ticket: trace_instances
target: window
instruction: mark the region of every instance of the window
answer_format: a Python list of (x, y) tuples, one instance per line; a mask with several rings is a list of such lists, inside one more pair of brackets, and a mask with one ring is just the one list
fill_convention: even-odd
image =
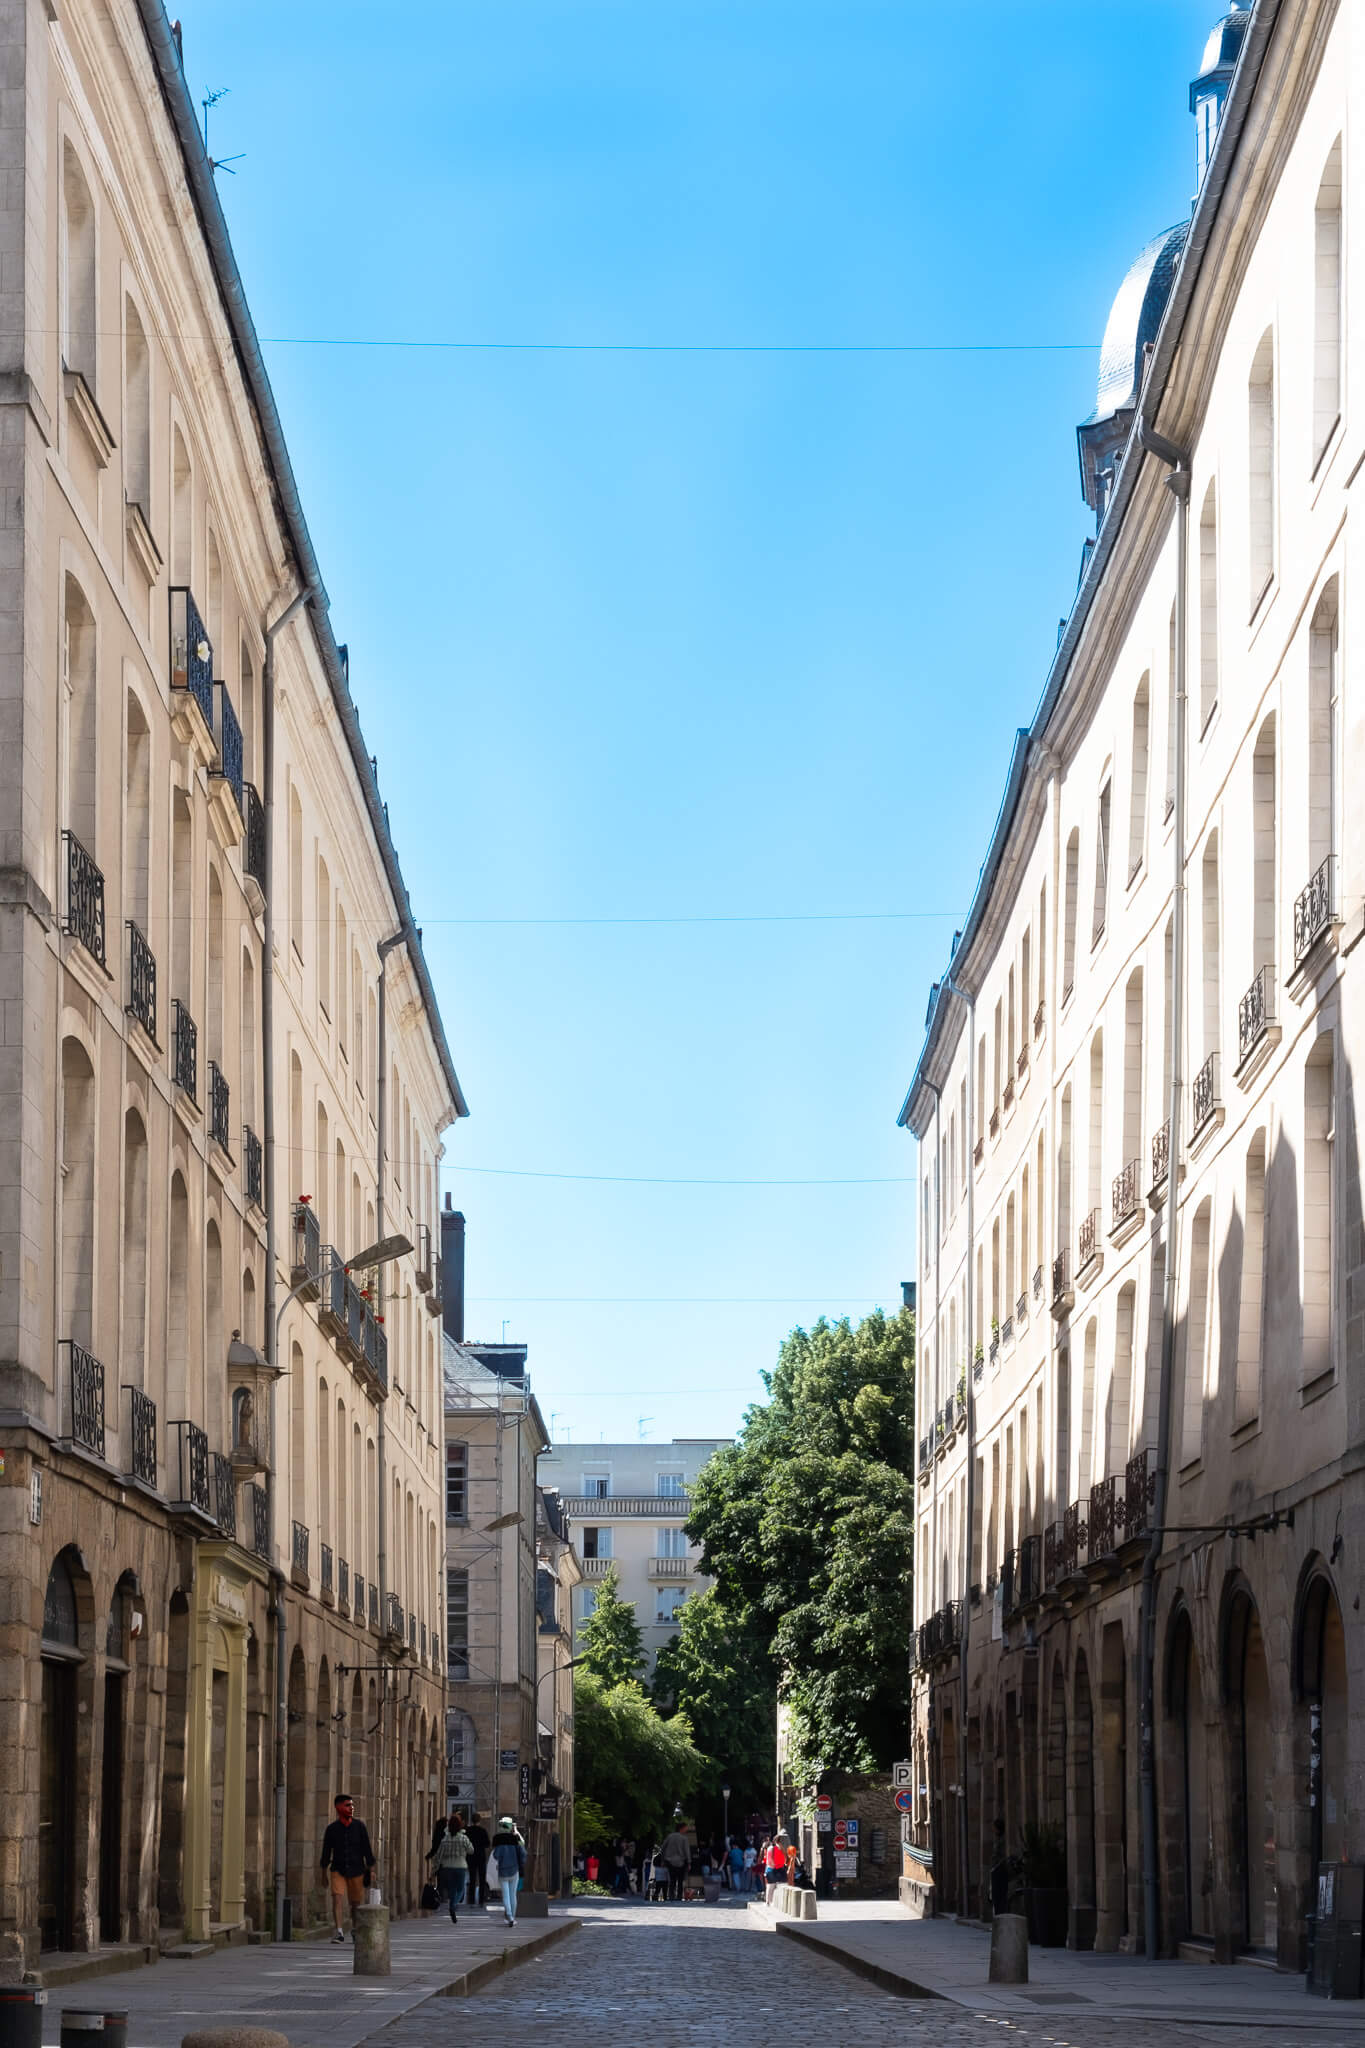
[(477, 1793), (477, 1748), (474, 1724), (468, 1715), (451, 1707), (446, 1714), (446, 1792), (448, 1802), (472, 1809)]
[(1254, 1419), (1259, 1412), (1264, 1316), (1264, 1244), (1266, 1157), (1265, 1130), (1255, 1134), (1247, 1154), (1243, 1229), (1240, 1315), (1235, 1390), (1234, 1428)]
[(582, 1531), (582, 1541), (581, 1554), (584, 1559), (610, 1559), (613, 1554), (612, 1537), (613, 1533), (610, 1526), (585, 1526)]
[(661, 1586), (657, 1592), (656, 1625), (669, 1625), (674, 1624), (687, 1597), (686, 1589), (675, 1586)]
[(1191, 1244), (1189, 1297), (1184, 1329), (1183, 1396), (1180, 1408), (1179, 1465), (1186, 1466), (1200, 1457), (1202, 1445), (1202, 1426), (1206, 1363), (1206, 1342), (1209, 1319), (1211, 1204), (1208, 1198), (1201, 1205), (1194, 1220)]
[(685, 1558), (688, 1554), (689, 1546), (685, 1531), (679, 1526), (662, 1526), (657, 1529), (656, 1554), (659, 1558)]
[(1249, 531), (1250, 613), (1254, 615), (1274, 572), (1275, 489), (1274, 346), (1273, 331), (1267, 330), (1258, 346), (1250, 374), (1248, 388)]
[(1307, 1386), (1331, 1371), (1335, 1288), (1335, 1208), (1333, 1178), (1334, 1114), (1334, 1045), (1330, 1033), (1317, 1039), (1304, 1070), (1304, 1157), (1302, 1242), (1304, 1269), (1301, 1385)]
[(1340, 676), (1337, 581), (1334, 577), (1327, 585), (1314, 612), (1310, 634), (1309, 661), (1308, 794), (1309, 877), (1339, 848), (1340, 782)]
[(1216, 484), (1210, 480), (1202, 506), (1199, 529), (1200, 681), (1200, 732), (1205, 730), (1216, 709), (1219, 683), (1218, 561), (1218, 530)]
[(1128, 860), (1128, 882), (1133, 880), (1143, 864), (1148, 774), (1150, 707), (1150, 677), (1144, 672), (1135, 694), (1132, 718), (1132, 747)]
[(590, 1498), (608, 1498), (610, 1493), (610, 1479), (608, 1474), (585, 1474), (582, 1484), (583, 1496)]
[(193, 580), (193, 494), (192, 473), (187, 449), (180, 430), (177, 426), (172, 432), (172, 496), (171, 573), (174, 583), (189, 586)]
[(1169, 621), (1168, 640), (1167, 741), (1166, 790), (1163, 818), (1168, 821), (1174, 811), (1177, 751), (1178, 704), (1177, 642), (1176, 610), (1173, 604)]
[(467, 1568), (451, 1568), (447, 1569), (446, 1614), (447, 1646), (447, 1666), (449, 1678), (467, 1679), (469, 1675), (469, 1576)]
[(1092, 945), (1098, 942), (1105, 929), (1107, 912), (1107, 894), (1111, 805), (1111, 784), (1106, 782), (1101, 792), (1098, 817), (1092, 921)]
[(301, 802), (297, 790), (291, 785), (289, 793), (288, 815), (289, 823), (289, 921), (292, 946), (299, 959), (303, 958), (303, 826)]
[(1316, 202), (1314, 225), (1314, 307), (1313, 458), (1315, 468), (1331, 438), (1341, 411), (1342, 149), (1340, 136), (1331, 149)]
[(62, 654), (63, 685), (61, 707), (65, 788), (65, 823), (93, 861), (97, 853), (96, 803), (97, 785), (97, 754), (96, 630), (93, 614), (78, 583), (68, 574), (65, 579)]
[(1202, 865), (1202, 939), (1204, 1051), (1206, 1059), (1219, 1049), (1221, 988), (1220, 967), (1219, 843), (1216, 833), (1211, 835), (1205, 849)]
[(1066, 846), (1063, 981), (1063, 1002), (1069, 997), (1074, 986), (1075, 972), (1075, 944), (1079, 871), (1079, 831), (1073, 828)]
[(317, 892), (316, 915), (317, 945), (317, 988), (319, 1005), (324, 1015), (330, 1019), (331, 993), (331, 895), (329, 871), (325, 859), (319, 856), (317, 864)]
[(144, 330), (138, 313), (131, 299), (125, 297), (124, 334), (124, 489), (126, 501), (138, 507), (149, 529), (151, 516), (150, 393), (149, 353)]
[(1253, 760), (1253, 972), (1259, 975), (1263, 969), (1273, 969), (1276, 957), (1276, 857), (1277, 845), (1276, 722), (1273, 713), (1264, 723), (1257, 739)]
[(1129, 1282), (1120, 1292), (1117, 1306), (1114, 1349), (1107, 1399), (1108, 1475), (1122, 1474), (1130, 1451), (1133, 1347), (1136, 1299), (1136, 1284)]
[(63, 154), (63, 242), (62, 355), (64, 367), (81, 374), (93, 395), (96, 381), (96, 259), (94, 206), (84, 172), (70, 142), (65, 142)]
[(446, 1443), (446, 1520), (465, 1521), (468, 1515), (468, 1447), (466, 1443)]
[(1140, 1161), (1142, 1141), (1143, 1050), (1144, 1044), (1144, 984), (1142, 968), (1137, 968), (1130, 977), (1126, 987), (1123, 1061), (1122, 1143), (1121, 1164), (1125, 1168)]
[(595, 1612), (597, 1604), (597, 1592), (595, 1588), (581, 1588), (578, 1594), (580, 1605), (579, 1621), (580, 1625), (588, 1620)]

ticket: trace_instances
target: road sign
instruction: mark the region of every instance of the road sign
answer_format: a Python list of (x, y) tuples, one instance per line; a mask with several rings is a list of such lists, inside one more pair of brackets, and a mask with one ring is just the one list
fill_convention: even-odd
[(499, 1768), (504, 1771), (517, 1770), (519, 1763), (519, 1751), (515, 1748), (505, 1748), (500, 1751)]
[(555, 1794), (541, 1794), (537, 1803), (537, 1818), (543, 1821), (556, 1821), (559, 1817), (559, 1796)]
[(897, 1790), (894, 1795), (894, 1803), (899, 1813), (908, 1814), (913, 1810), (914, 1800), (913, 1789), (907, 1786)]
[(850, 1847), (855, 1847), (858, 1841), (859, 1833), (859, 1822), (857, 1818), (849, 1818), (845, 1824), (846, 1836)]
[(523, 1810), (530, 1806), (531, 1800), (531, 1768), (529, 1764), (521, 1764), (519, 1774), (519, 1805)]
[(823, 1812), (829, 1812), (832, 1808), (832, 1797), (828, 1794), (819, 1794), (816, 1801), (817, 1809)]
[(858, 1856), (856, 1851), (835, 1851), (835, 1879), (856, 1879), (858, 1872)]
[(913, 1785), (914, 1779), (913, 1763), (908, 1760), (897, 1762), (893, 1765), (892, 1776), (893, 1788), (897, 1789)]

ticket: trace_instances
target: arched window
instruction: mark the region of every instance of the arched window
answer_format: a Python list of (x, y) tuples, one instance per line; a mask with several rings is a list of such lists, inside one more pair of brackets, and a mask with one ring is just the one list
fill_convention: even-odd
[(1184, 1327), (1183, 1362), (1183, 1397), (1180, 1410), (1179, 1462), (1182, 1467), (1199, 1458), (1202, 1448), (1202, 1424), (1207, 1365), (1206, 1357), (1209, 1323), (1211, 1212), (1211, 1202), (1206, 1197), (1195, 1214), (1191, 1235), (1189, 1294)]
[(1132, 748), (1130, 782), (1130, 809), (1127, 878), (1130, 884), (1142, 866), (1144, 854), (1148, 772), (1150, 707), (1150, 677), (1144, 672), (1135, 694), (1132, 715)]
[(1274, 384), (1275, 363), (1273, 330), (1267, 330), (1258, 346), (1248, 381), (1248, 443), (1249, 489), (1248, 495), (1250, 612), (1253, 616), (1273, 576), (1275, 556), (1275, 435)]
[(82, 166), (69, 140), (63, 146), (62, 202), (63, 206), (62, 323), (61, 346), (64, 367), (82, 376), (92, 395), (96, 389), (96, 237), (94, 205)]
[(207, 1055), (221, 1070), (224, 1062), (224, 905), (222, 888), (216, 867), (210, 864), (208, 878), (207, 968)]
[(174, 584), (190, 587), (193, 581), (193, 490), (191, 464), (184, 439), (179, 427), (172, 429), (172, 480), (171, 573)]
[(75, 1651), (79, 1646), (79, 1631), (75, 1587), (71, 1572), (64, 1556), (58, 1556), (51, 1567), (45, 1591), (42, 1630), (43, 1646)]
[(257, 1047), (259, 1028), (257, 1013), (255, 963), (249, 948), (243, 948), (241, 963), (240, 997), (239, 1078), (242, 1119), (254, 1130), (258, 1129), (257, 1104)]
[(1334, 1369), (1332, 1341), (1336, 1279), (1334, 1159), (1335, 1119), (1335, 1069), (1333, 1036), (1325, 1032), (1314, 1044), (1305, 1067), (1303, 1209), (1301, 1241), (1303, 1247), (1302, 1384), (1308, 1386)]
[(178, 1169), (172, 1174), (169, 1211), (168, 1254), (168, 1304), (166, 1358), (166, 1387), (168, 1420), (178, 1420), (185, 1415), (190, 1383), (189, 1368), (190, 1321), (189, 1312), (189, 1209), (186, 1182)]
[(1103, 1174), (1103, 1117), (1104, 1049), (1102, 1031), (1096, 1031), (1091, 1039), (1089, 1067), (1086, 1216), (1094, 1229), (1092, 1249), (1099, 1249), (1099, 1228)]
[(1168, 643), (1167, 708), (1167, 756), (1166, 789), (1163, 816), (1163, 821), (1170, 819), (1174, 808), (1177, 750), (1178, 705), (1177, 639), (1176, 612), (1173, 604), (1169, 620)]
[(191, 1011), (193, 931), (195, 893), (191, 869), (192, 827), (188, 796), (182, 789), (175, 789), (172, 800), (171, 950), (171, 994)]
[(137, 696), (129, 690), (126, 700), (124, 815), (125, 909), (145, 941), (149, 926), (151, 737), (147, 721)]
[[(1264, 999), (1258, 1014), (1262, 1022), (1273, 1016), (1273, 1006), (1276, 954), (1277, 783), (1276, 762), (1276, 721), (1273, 713), (1263, 724), (1257, 738), (1253, 759), (1253, 910), (1252, 959), (1254, 975), (1263, 978)], [(1245, 1043), (1250, 1025), (1257, 1020), (1244, 1017), (1239, 1022), (1239, 1050), (1250, 1050)]]
[(1220, 1049), (1221, 972), (1219, 854), (1217, 833), (1212, 833), (1206, 843), (1201, 868), (1202, 895), (1201, 937), (1202, 941), (1203, 1005), (1203, 1041), (1206, 1060)]
[(1133, 1354), (1136, 1294), (1136, 1284), (1130, 1281), (1121, 1290), (1117, 1301), (1114, 1353), (1110, 1376), (1107, 1408), (1108, 1474), (1122, 1474), (1130, 1452)]
[(1073, 828), (1066, 845), (1063, 974), (1063, 1003), (1069, 997), (1074, 986), (1075, 970), (1075, 948), (1078, 888), (1079, 884), (1079, 830)]
[(291, 781), (288, 804), (289, 866), (289, 913), (291, 942), (297, 956), (302, 961), (304, 950), (303, 857), (303, 823), (301, 802), (297, 791)]
[(124, 1147), (122, 1258), (122, 1323), (121, 1368), (123, 1382), (140, 1390), (145, 1387), (145, 1353), (147, 1314), (148, 1190), (148, 1147), (145, 1126), (137, 1110), (130, 1108), (125, 1114)]
[(1092, 946), (1098, 942), (1106, 927), (1110, 853), (1112, 788), (1107, 779), (1100, 793), (1098, 812), (1092, 917)]
[(223, 1274), (223, 1257), (221, 1236), (216, 1222), (211, 1219), (207, 1225), (205, 1243), (205, 1342), (209, 1384), (214, 1389), (212, 1397), (214, 1411), (219, 1414), (218, 1376), (226, 1364), (226, 1347), (224, 1327)]
[(1202, 505), (1199, 526), (1200, 698), (1200, 732), (1205, 730), (1216, 708), (1219, 688), (1219, 664), (1218, 525), (1216, 484), (1211, 479)]
[(1342, 257), (1342, 142), (1338, 136), (1329, 155), (1317, 197), (1314, 221), (1314, 317), (1313, 460), (1315, 469), (1333, 435), (1341, 410)]
[(332, 922), (330, 876), (325, 859), (319, 854), (317, 866), (317, 891), (316, 914), (317, 944), (317, 992), (319, 1005), (325, 1016), (330, 1020), (332, 1002), (331, 929)]
[(1252, 1420), (1259, 1414), (1264, 1321), (1264, 1238), (1266, 1178), (1266, 1135), (1261, 1129), (1251, 1139), (1246, 1162), (1239, 1325), (1234, 1412), (1234, 1428)]
[(315, 1206), (318, 1216), (320, 1234), (326, 1239), (329, 1234), (326, 1163), (330, 1155), (329, 1125), (326, 1106), (320, 1098), (316, 1105), (314, 1165), (312, 1171), (315, 1190)]
[(89, 1057), (80, 1041), (68, 1037), (62, 1044), (62, 1113), (60, 1173), (61, 1317), (60, 1337), (89, 1351), (94, 1349), (92, 1332), (95, 1240), (96, 1134), (95, 1074)]
[(1309, 650), (1308, 787), (1308, 904), (1296, 906), (1296, 962), (1321, 931), (1324, 919), (1334, 919), (1339, 909), (1335, 859), (1340, 847), (1341, 773), (1340, 664), (1337, 581), (1334, 576), (1325, 588), (1312, 617)]
[(149, 532), (151, 524), (150, 373), (149, 351), (141, 319), (131, 298), (124, 296), (124, 487), (126, 501), (138, 509)]
[(64, 729), (65, 823), (93, 860), (98, 855), (96, 803), (98, 739), (96, 677), (96, 637), (94, 616), (80, 586), (70, 574), (65, 578), (62, 655), (62, 716)]
[(298, 1054), (291, 1051), (289, 1072), (290, 1164), (292, 1184), (291, 1197), (296, 1201), (304, 1194), (313, 1193), (313, 1180), (304, 1156), (302, 1063)]

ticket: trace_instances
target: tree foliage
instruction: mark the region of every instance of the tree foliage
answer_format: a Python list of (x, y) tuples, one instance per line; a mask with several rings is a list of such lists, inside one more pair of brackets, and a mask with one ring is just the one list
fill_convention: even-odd
[(765, 1631), (745, 1612), (735, 1611), (712, 1589), (685, 1601), (679, 1612), (679, 1633), (657, 1654), (654, 1693), (664, 1711), (685, 1713), (704, 1760), (698, 1790), (718, 1800), (723, 1782), (732, 1788), (732, 1810), (736, 1816), (768, 1805), (771, 1797), (775, 1748), (776, 1674)]
[(699, 1781), (704, 1761), (693, 1744), (690, 1723), (682, 1713), (665, 1720), (655, 1710), (642, 1686), (633, 1680), (608, 1685), (585, 1666), (576, 1672), (574, 1697), (576, 1805), (588, 1800), (626, 1836), (657, 1842), (672, 1823), (674, 1806), (686, 1802)]
[(847, 1319), (791, 1333), (766, 1381), (769, 1400), (750, 1409), (736, 1441), (711, 1458), (694, 1488), (689, 1531), (703, 1546), (702, 1568), (714, 1578), (717, 1604), (765, 1644), (780, 1673), (779, 1689), (791, 1718), (790, 1764), (796, 1782), (810, 1782), (825, 1772), (885, 1769), (904, 1745), (914, 1522), (914, 1316), (908, 1309), (890, 1317), (878, 1310), (853, 1327)]
[(633, 1604), (620, 1598), (618, 1573), (612, 1563), (600, 1583), (593, 1612), (582, 1625), (579, 1638), (582, 1667), (608, 1687), (638, 1679), (645, 1663), (641, 1633)]

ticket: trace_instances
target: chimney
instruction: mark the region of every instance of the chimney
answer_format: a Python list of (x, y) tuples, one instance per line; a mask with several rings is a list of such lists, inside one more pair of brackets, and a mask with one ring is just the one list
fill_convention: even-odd
[(440, 1215), (443, 1301), (443, 1325), (445, 1333), (458, 1343), (463, 1343), (465, 1332), (465, 1219), (462, 1212), (454, 1211), (451, 1205), (451, 1195), (446, 1193), (445, 1206)]

